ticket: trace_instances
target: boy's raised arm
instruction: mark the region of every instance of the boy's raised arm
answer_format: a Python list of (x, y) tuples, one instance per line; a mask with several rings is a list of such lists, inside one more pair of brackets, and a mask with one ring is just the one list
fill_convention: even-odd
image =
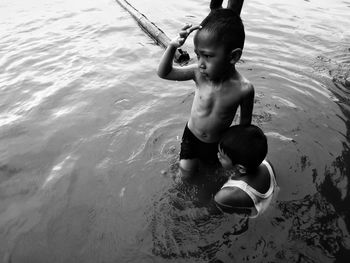
[(200, 28), (200, 26), (193, 26), (187, 23), (182, 29), (177, 37), (172, 40), (171, 41), (168, 46), (161, 59), (157, 72), (159, 77), (166, 79), (173, 80), (189, 80), (194, 78), (194, 70), (195, 66), (191, 65), (183, 67), (174, 67), (173, 62), (174, 56), (177, 48), (181, 47), (185, 42), (190, 33)]

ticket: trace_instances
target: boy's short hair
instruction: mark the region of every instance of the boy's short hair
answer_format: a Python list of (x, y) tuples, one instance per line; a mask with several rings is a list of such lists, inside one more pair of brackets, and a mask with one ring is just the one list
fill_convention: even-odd
[(245, 166), (249, 170), (256, 169), (262, 162), (266, 156), (268, 148), (266, 136), (260, 128), (254, 125), (236, 125), (230, 127), (219, 142), (219, 146), (223, 151), (231, 160), (233, 165), (238, 164)]
[(210, 32), (213, 36), (216, 41), (224, 43), (225, 47), (231, 49), (240, 48), (243, 50), (245, 38), (245, 34), (244, 27), (243, 23), (240, 17), (237, 13), (230, 9), (213, 9), (209, 14), (201, 23), (202, 29), (200, 30), (206, 30)]

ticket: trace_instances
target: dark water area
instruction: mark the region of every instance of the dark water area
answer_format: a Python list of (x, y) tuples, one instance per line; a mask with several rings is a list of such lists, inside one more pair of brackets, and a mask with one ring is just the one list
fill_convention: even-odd
[[(0, 263), (82, 262), (347, 262), (350, 255), (350, 88), (345, 85), (345, 80), (350, 77), (350, 2), (341, 0), (245, 1), (242, 12), (246, 30), (246, 43), (238, 70), (254, 84), (256, 92), (253, 122), (265, 131), (269, 144), (268, 158), (276, 169), (279, 192), (269, 209), (260, 217), (253, 219), (230, 215), (205, 214), (212, 197), (222, 183), (223, 170), (203, 167), (200, 178), (191, 184), (175, 183), (174, 178), (178, 171), (178, 158), (182, 133), (189, 116), (194, 86), (191, 82), (172, 82), (159, 79), (155, 72), (163, 50), (152, 41), (114, 0), (69, 0), (2, 0), (0, 4)], [(199, 23), (208, 12), (209, 1), (129, 0), (132, 4), (160, 27), (170, 36), (174, 36), (185, 22)], [(192, 39), (190, 37), (184, 47), (194, 59)]]

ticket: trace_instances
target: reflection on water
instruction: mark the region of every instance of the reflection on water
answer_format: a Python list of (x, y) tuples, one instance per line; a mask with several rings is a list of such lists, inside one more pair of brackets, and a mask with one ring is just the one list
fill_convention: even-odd
[[(292, 225), (288, 232), (288, 239), (299, 242), (298, 246), (302, 246), (302, 244), (313, 249), (315, 254), (314, 255), (300, 251), (290, 252), (285, 255), (283, 254), (287, 251), (281, 251), (280, 255), (281, 259), (296, 261), (300, 256), (312, 262), (321, 262), (326, 261), (327, 257), (332, 258), (336, 257), (344, 248), (344, 241), (347, 241), (343, 235), (344, 227), (345, 226), (343, 220), (339, 217), (331, 204), (327, 202), (325, 198), (320, 194), (316, 194), (312, 196), (306, 196), (302, 199), (285, 202), (282, 202), (278, 205), (282, 213), (282, 217), (276, 218), (277, 225), (280, 227), (285, 224), (288, 225)], [(326, 256), (320, 258), (321, 254), (316, 250), (322, 251)]]
[[(154, 44), (129, 15), (112, 0), (53, 0), (3, 0), (0, 4), (0, 189), (0, 262), (265, 262), (344, 262), (349, 258), (350, 244), (349, 230), (350, 226), (350, 113), (349, 90), (343, 83), (350, 75), (349, 1), (278, 1), (245, 1), (242, 14), (247, 34), (244, 53), (238, 68), (255, 86), (256, 94), (253, 121), (266, 132), (269, 142), (269, 158), (275, 166), (280, 191), (276, 201), (264, 215), (256, 220), (230, 215), (203, 214), (221, 183), (218, 171), (204, 170), (200, 179), (191, 185), (173, 183), (173, 178), (178, 171), (178, 158), (181, 136), (190, 111), (193, 94), (193, 82), (166, 82), (156, 77), (155, 70), (163, 50)], [(181, 1), (169, 0), (129, 1), (171, 36), (175, 35), (184, 22), (198, 23), (208, 11), (208, 5), (198, 0)], [(194, 57), (192, 39), (183, 47)]]

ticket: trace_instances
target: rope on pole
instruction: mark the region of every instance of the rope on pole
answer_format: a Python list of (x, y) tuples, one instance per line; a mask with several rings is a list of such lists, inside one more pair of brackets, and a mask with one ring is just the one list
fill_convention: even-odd
[[(124, 0), (116, 0), (116, 2), (128, 12), (135, 20), (144, 32), (145, 32), (159, 45), (164, 48), (168, 46), (171, 40), (157, 25), (152, 22), (143, 14), (131, 5), (128, 1)], [(176, 63), (183, 64), (187, 63), (190, 59), (189, 55), (185, 50), (177, 49), (174, 60)]]

